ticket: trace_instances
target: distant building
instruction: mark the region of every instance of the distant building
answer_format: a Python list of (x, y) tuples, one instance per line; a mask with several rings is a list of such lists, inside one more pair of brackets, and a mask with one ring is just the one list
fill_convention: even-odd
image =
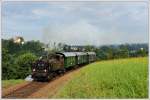
[(71, 46), (71, 50), (74, 51), (84, 51), (85, 50), (85, 46), (77, 46), (73, 45), (75, 46)]
[(140, 48), (141, 51), (143, 51), (143, 48)]
[(24, 40), (23, 37), (18, 36), (14, 38), (13, 39), (14, 43), (20, 44), (24, 44)]
[[(87, 47), (89, 46), (84, 46), (74, 45), (68, 46), (70, 45), (65, 45), (65, 49), (63, 50), (70, 52), (76, 52), (89, 51), (88, 49), (87, 51)], [(90, 46), (89, 45), (90, 51), (94, 48), (92, 46)]]

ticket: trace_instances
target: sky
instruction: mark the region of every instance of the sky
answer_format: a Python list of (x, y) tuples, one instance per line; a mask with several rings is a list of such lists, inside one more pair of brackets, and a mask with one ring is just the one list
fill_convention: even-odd
[(148, 43), (148, 2), (2, 2), (2, 38), (8, 39), (17, 36), (22, 36), (26, 41), (31, 40), (39, 40), (45, 43), (52, 43), (57, 42), (65, 43), (71, 45), (98, 45), (113, 44), (136, 43)]

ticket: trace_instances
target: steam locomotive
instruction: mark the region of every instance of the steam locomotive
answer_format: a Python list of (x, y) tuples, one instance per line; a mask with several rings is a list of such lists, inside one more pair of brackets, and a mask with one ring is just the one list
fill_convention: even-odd
[(52, 54), (46, 55), (45, 55), (41, 57), (32, 64), (32, 77), (35, 81), (40, 80), (47, 80), (47, 81), (51, 79), (58, 73), (65, 73), (66, 69), (72, 68), (77, 65), (85, 64), (90, 63), (96, 60), (96, 56), (95, 52), (67, 52), (59, 53), (61, 52), (57, 52)]

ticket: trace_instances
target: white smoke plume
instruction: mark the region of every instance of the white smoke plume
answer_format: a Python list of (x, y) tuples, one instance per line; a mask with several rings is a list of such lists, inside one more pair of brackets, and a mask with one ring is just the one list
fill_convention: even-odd
[(59, 42), (68, 44), (73, 45), (98, 45), (101, 39), (102, 39), (101, 34), (98, 29), (94, 26), (90, 24), (86, 21), (84, 20), (80, 20), (82, 21), (78, 21), (73, 24), (59, 24), (53, 23), (48, 26), (47, 27), (43, 29), (43, 41), (46, 43), (50, 43), (50, 44), (55, 42), (57, 43)]

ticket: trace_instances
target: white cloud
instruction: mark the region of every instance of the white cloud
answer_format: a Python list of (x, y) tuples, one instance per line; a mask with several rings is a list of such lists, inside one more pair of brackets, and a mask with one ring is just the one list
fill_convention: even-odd
[[(118, 43), (133, 42), (140, 41), (138, 42), (149, 40), (146, 38), (148, 34), (146, 21), (148, 20), (147, 15), (147, 10), (148, 10), (145, 5), (140, 6), (142, 5), (139, 4), (135, 6), (131, 4), (130, 3), (126, 4), (106, 3), (105, 4), (101, 3), (89, 3), (80, 2), (75, 4), (71, 3), (68, 3), (64, 2), (64, 4), (59, 2), (54, 2), (47, 5), (43, 4), (39, 6), (31, 6), (27, 9), (26, 10), (26, 6), (19, 6), (20, 10), (14, 7), (8, 7), (6, 11), (7, 13), (7, 10), (9, 14), (6, 13), (5, 26), (7, 26), (4, 31), (10, 31), (14, 30), (16, 32), (20, 31), (25, 34), (26, 33), (31, 33), (32, 35), (38, 37), (38, 39), (41, 39), (41, 34), (40, 34), (41, 30), (43, 31), (42, 38), (44, 42), (50, 42), (48, 41), (55, 42), (64, 42), (68, 44), (78, 44), (76, 45), (92, 44), (96, 45), (103, 44), (109, 44)], [(26, 35), (27, 38), (31, 38), (29, 34), (29, 36)], [(13, 27), (16, 26), (18, 27)], [(135, 37), (134, 39), (132, 38)]]
[(48, 9), (33, 9), (32, 12), (32, 14), (36, 16), (43, 17), (43, 16), (48, 17), (54, 15), (56, 13), (48, 11)]
[(40, 8), (42, 9), (33, 9), (32, 12), (33, 16), (36, 16), (38, 18), (49, 17), (54, 16), (52, 17), (57, 16), (60, 14), (56, 12), (45, 8)]
[(33, 9), (32, 12), (33, 14), (38, 15), (42, 15), (45, 14), (43, 15), (47, 14), (47, 11), (46, 10), (38, 9)]

